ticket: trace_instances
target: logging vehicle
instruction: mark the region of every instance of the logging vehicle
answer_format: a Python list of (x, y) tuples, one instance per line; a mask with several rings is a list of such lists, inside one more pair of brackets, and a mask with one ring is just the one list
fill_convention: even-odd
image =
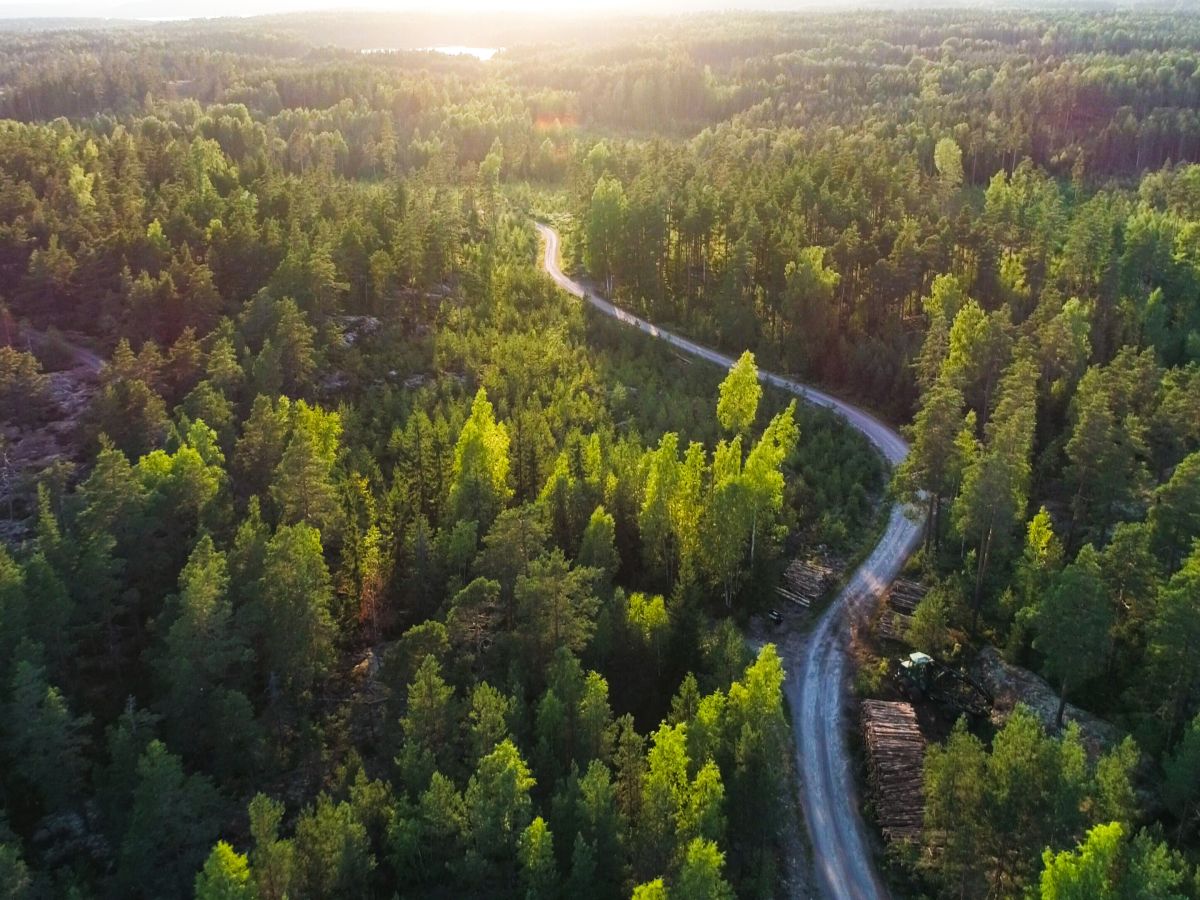
[(913, 702), (923, 698), (955, 714), (965, 714), (980, 719), (988, 714), (993, 704), (993, 697), (987, 690), (968, 674), (957, 668), (945, 664), (922, 652), (918, 651), (899, 661), (894, 667), (893, 676), (903, 694)]

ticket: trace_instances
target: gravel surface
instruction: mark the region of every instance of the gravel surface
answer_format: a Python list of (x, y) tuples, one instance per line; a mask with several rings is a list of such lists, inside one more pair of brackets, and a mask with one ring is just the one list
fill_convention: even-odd
[[(892, 582), (920, 541), (921, 525), (897, 505), (878, 544), (853, 575), (804, 641), (780, 641), (787, 674), (785, 683), (796, 739), (796, 763), (801, 782), (803, 806), (819, 896), (832, 898), (887, 898), (889, 894), (878, 871), (862, 814), (847, 741), (848, 655), (848, 629), (851, 618), (868, 616), (874, 599)], [(538, 223), (537, 228), (544, 241), (543, 267), (560, 287), (609, 316), (693, 355), (727, 369), (735, 363), (730, 357), (679, 336), (623, 310), (563, 274), (558, 264), (559, 237), (553, 229)], [(822, 391), (761, 369), (760, 379), (811, 404), (832, 410), (865, 437), (893, 467), (907, 455), (908, 445), (898, 433), (869, 414)], [(792, 873), (789, 882), (798, 897), (807, 892), (799, 886), (809, 880)], [(789, 869), (801, 864), (789, 858)]]

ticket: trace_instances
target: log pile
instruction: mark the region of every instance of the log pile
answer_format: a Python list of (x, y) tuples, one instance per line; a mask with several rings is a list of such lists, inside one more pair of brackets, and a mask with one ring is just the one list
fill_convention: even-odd
[(878, 621), (877, 632), (879, 636), (897, 642), (905, 642), (907, 633), (913, 618), (886, 607), (882, 612)]
[(839, 571), (822, 561), (796, 558), (788, 566), (784, 574), (784, 583), (776, 588), (777, 593), (782, 597), (806, 609), (814, 602), (820, 599), (837, 580)]
[(890, 588), (887, 598), (888, 605), (897, 612), (911, 616), (915, 611), (918, 604), (928, 591), (927, 587), (918, 582), (904, 578), (898, 578)]
[(909, 703), (868, 700), (862, 703), (863, 728), (869, 756), (870, 780), (880, 827), (889, 842), (918, 840), (921, 834), (924, 801), (923, 786), (923, 764), (925, 745), (913, 707)]

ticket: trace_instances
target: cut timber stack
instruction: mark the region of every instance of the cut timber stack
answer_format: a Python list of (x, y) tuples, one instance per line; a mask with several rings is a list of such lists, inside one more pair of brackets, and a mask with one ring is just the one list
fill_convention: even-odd
[(912, 615), (920, 601), (928, 591), (928, 588), (918, 582), (903, 578), (899, 578), (893, 584), (888, 593), (887, 602), (897, 612), (907, 615)]
[(924, 801), (923, 788), (923, 764), (925, 744), (914, 711), (910, 703), (867, 700), (862, 703), (863, 728), (869, 756), (870, 777), (879, 824), (884, 835), (890, 842), (918, 840), (921, 834)]
[(778, 594), (788, 600), (805, 608), (810, 607), (812, 603), (821, 598), (829, 588), (836, 582), (838, 574), (836, 570), (823, 562), (812, 560), (802, 560), (797, 558), (790, 563), (784, 574), (784, 584), (776, 588)]
[(912, 622), (912, 617), (902, 614), (890, 609), (885, 608), (882, 612), (878, 622), (877, 631), (880, 636), (898, 642), (903, 642)]

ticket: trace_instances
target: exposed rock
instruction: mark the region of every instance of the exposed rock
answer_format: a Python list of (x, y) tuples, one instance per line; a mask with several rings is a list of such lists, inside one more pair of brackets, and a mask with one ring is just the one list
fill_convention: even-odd
[(7, 518), (0, 521), (0, 540), (15, 544), (28, 536), (28, 525), (24, 520), (32, 511), (38, 476), (56, 463), (75, 461), (81, 446), (79, 438), (82, 424), (97, 388), (95, 371), (91, 366), (81, 365), (74, 368), (50, 373), (45, 377), (50, 401), (45, 420), (32, 427), (7, 424), (0, 429), (0, 515)]
[(353, 667), (351, 674), (354, 679), (364, 682), (369, 686), (373, 686), (376, 682), (382, 665), (379, 654), (377, 654), (374, 648), (369, 648), (362, 660)]
[(317, 388), (321, 394), (328, 396), (343, 392), (350, 385), (350, 378), (345, 372), (332, 372), (321, 380)]
[[(981, 651), (972, 668), (972, 673), (995, 698), (991, 720), (998, 726), (1004, 723), (1019, 702), (1030, 709), (1048, 731), (1053, 731), (1060, 697), (1043, 678), (1028, 670), (1008, 663), (994, 647), (988, 646)], [(1085, 748), (1093, 757), (1118, 742), (1121, 733), (1115, 726), (1069, 703), (1064, 710), (1064, 722), (1073, 721), (1079, 724)]]
[(347, 347), (353, 346), (366, 337), (377, 333), (381, 327), (381, 320), (372, 316), (348, 315), (342, 315), (331, 318), (341, 329), (341, 343)]

